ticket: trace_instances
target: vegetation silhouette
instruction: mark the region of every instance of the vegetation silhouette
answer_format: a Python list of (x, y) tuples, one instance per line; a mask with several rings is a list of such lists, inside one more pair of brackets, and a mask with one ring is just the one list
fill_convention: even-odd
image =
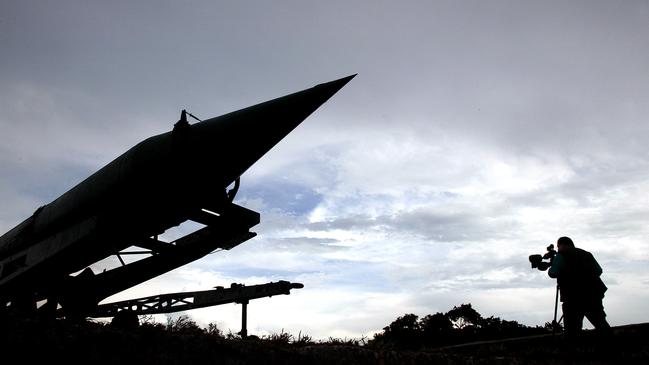
[[(243, 338), (229, 331), (225, 334), (213, 323), (202, 329), (190, 317), (183, 315), (168, 320), (166, 324), (154, 321), (152, 316), (141, 316), (137, 328), (121, 328), (112, 324), (82, 320), (68, 320), (0, 315), (0, 346), (10, 358), (13, 354), (26, 363), (50, 363), (55, 362), (104, 364), (129, 363), (182, 364), (297, 364), (331, 365), (344, 364), (456, 364), (469, 363), (478, 364), (529, 363), (555, 365), (561, 363), (602, 364), (602, 358), (615, 359), (609, 363), (647, 364), (649, 357), (649, 323), (615, 327), (614, 332), (616, 346), (613, 351), (595, 341), (588, 340), (569, 351), (562, 350), (560, 336), (550, 336), (551, 327), (549, 323), (544, 327), (529, 327), (495, 317), (482, 318), (469, 303), (455, 307), (446, 313), (437, 313), (420, 318), (412, 313), (398, 318), (373, 338), (315, 340), (301, 332), (296, 336), (284, 331), (268, 335)], [(500, 341), (497, 338), (517, 336), (521, 337)], [(539, 336), (524, 336), (536, 332), (548, 334)], [(593, 340), (591, 330), (584, 335)], [(459, 346), (451, 344), (477, 341)]]
[(484, 318), (469, 303), (455, 306), (446, 313), (439, 312), (427, 315), (420, 319), (416, 314), (406, 314), (398, 318), (373, 337), (367, 344), (371, 347), (410, 350), (426, 349), (461, 344), (471, 342), (544, 334), (551, 333), (552, 328), (550, 322), (543, 326), (526, 326), (515, 321), (511, 321), (492, 316)]

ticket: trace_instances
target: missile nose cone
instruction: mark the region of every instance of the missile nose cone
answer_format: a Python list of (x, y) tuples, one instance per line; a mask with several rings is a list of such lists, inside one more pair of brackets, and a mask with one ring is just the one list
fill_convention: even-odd
[(285, 100), (286, 106), (284, 106), (287, 110), (291, 110), (292, 115), (282, 121), (283, 124), (288, 125), (293, 124), (291, 130), (301, 123), (305, 119), (347, 84), (351, 80), (358, 74), (354, 74), (349, 76), (328, 82), (319, 84), (309, 89), (294, 93), (281, 98), (276, 99), (274, 101)]
[(319, 87), (326, 88), (330, 90), (331, 90), (331, 95), (335, 94), (335, 93), (343, 87), (350, 81), (355, 77), (358, 75), (354, 74), (349, 76), (325, 83), (320, 84), (315, 87)]
[(218, 117), (191, 125), (198, 137), (204, 140), (196, 144), (202, 146), (194, 155), (213, 156), (227, 156), (227, 160), (222, 160), (221, 171), (228, 171), (223, 174), (226, 186), (238, 177), (295, 128), (304, 120), (357, 75), (355, 74), (340, 79), (320, 84), (304, 90), (268, 101)]

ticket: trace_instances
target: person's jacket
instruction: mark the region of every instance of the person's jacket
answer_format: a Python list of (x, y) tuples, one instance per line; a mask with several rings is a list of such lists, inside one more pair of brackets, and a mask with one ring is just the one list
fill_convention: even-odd
[(602, 273), (602, 269), (590, 252), (577, 248), (573, 248), (564, 250), (556, 255), (548, 272), (549, 276), (557, 279), (560, 290), (562, 302), (569, 301), (579, 301), (603, 298), (607, 288), (600, 278)]

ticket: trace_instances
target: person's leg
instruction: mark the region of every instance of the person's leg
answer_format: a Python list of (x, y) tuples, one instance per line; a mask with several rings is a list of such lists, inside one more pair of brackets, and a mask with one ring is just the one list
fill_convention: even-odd
[(610, 326), (606, 319), (606, 314), (603, 307), (602, 300), (600, 299), (596, 299), (589, 302), (586, 308), (585, 315), (586, 317), (600, 335), (607, 337), (611, 335), (612, 331)]
[(606, 314), (605, 314), (601, 299), (596, 299), (591, 301), (586, 309), (585, 316), (595, 328), (595, 339), (597, 346), (597, 350), (601, 352), (605, 356), (610, 356), (615, 357), (618, 352), (619, 347), (615, 340), (612, 329), (606, 319)]
[(567, 301), (562, 304), (562, 308), (564, 317), (564, 329), (566, 340), (574, 342), (579, 335), (582, 329), (583, 325), (584, 312), (583, 305), (577, 302), (571, 301)]

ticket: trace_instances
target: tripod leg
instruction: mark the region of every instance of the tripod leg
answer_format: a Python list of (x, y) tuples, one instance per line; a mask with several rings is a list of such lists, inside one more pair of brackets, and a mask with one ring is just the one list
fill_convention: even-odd
[(559, 286), (557, 283), (555, 299), (554, 313), (554, 317), (552, 323), (552, 335), (554, 336), (555, 333), (559, 323), (563, 318), (563, 314), (560, 319), (558, 323), (557, 320), (557, 316), (558, 304), (559, 290)]

